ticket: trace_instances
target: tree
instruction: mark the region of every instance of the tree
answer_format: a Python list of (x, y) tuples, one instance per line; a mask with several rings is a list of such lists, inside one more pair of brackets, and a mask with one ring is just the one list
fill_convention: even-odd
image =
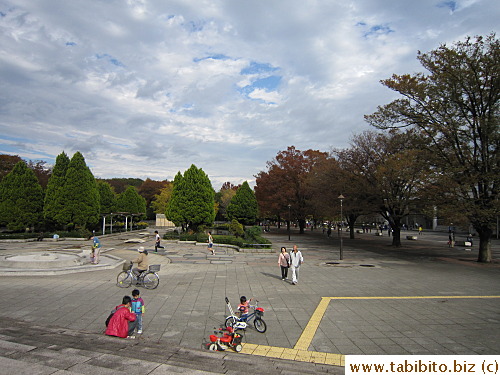
[(0, 181), (8, 174), (9, 174), (17, 163), (23, 159), (17, 155), (13, 155), (1, 154), (0, 157)]
[(161, 189), (165, 187), (169, 183), (166, 180), (162, 181), (156, 181), (148, 178), (138, 187), (138, 192), (146, 201), (146, 215), (148, 219), (154, 219), (155, 214), (154, 210), (151, 206), (151, 204), (154, 199), (156, 195), (160, 193)]
[(235, 196), (237, 188), (231, 187), (226, 189), (224, 184), (219, 192), (215, 193), (215, 200), (218, 206), (217, 216), (218, 220), (228, 220), (227, 209), (233, 197)]
[(151, 202), (151, 208), (155, 214), (162, 213), (160, 214), (165, 214), (168, 204), (168, 203), (172, 196), (173, 187), (173, 183), (167, 181), (165, 186), (154, 196)]
[(65, 152), (58, 155), (50, 177), (47, 184), (44, 203), (44, 210), (43, 212), (46, 224), (50, 228), (54, 227), (59, 224), (61, 227), (67, 223), (63, 216), (63, 208), (65, 205), (65, 198), (63, 190), (66, 179), (66, 173), (70, 162), (69, 158)]
[(280, 216), (284, 213), (288, 216), (288, 205), (290, 204), (293, 215), (298, 221), (301, 234), (304, 232), (305, 223), (306, 216), (312, 209), (308, 202), (310, 197), (310, 193), (307, 188), (307, 179), (310, 172), (317, 163), (327, 157), (327, 153), (314, 150), (300, 151), (293, 146), (289, 146), (286, 151), (279, 152), (274, 160), (267, 162), (268, 172), (260, 172), (256, 176), (256, 183), (255, 192), (261, 213), (266, 214), (274, 214)]
[(128, 186), (124, 192), (118, 195), (116, 207), (118, 212), (124, 212), (134, 214), (145, 214), (146, 208), (146, 200), (140, 196), (137, 190), (134, 186)]
[(102, 180), (97, 180), (97, 186), (98, 190), (100, 199), (100, 214), (108, 214), (114, 211), (116, 212), (117, 200), (116, 194), (114, 193), (113, 189), (110, 184)]
[(401, 98), (381, 107), (373, 114), (365, 117), (370, 124), (381, 129), (388, 129), (396, 127), (414, 127), (427, 139), (426, 147), (432, 156), (429, 161), (438, 172), (436, 176), (447, 189), (441, 192), (453, 206), (455, 210), (463, 212), (478, 233), (480, 238), (478, 262), (491, 262), (491, 237), (499, 210), (500, 168), (499, 152), (500, 138), (499, 128), (500, 72), (500, 42), (493, 33), (485, 38), (479, 36), (473, 41), (470, 37), (449, 47), (444, 44), (429, 53), (418, 53), (418, 59), (429, 74), (420, 73), (413, 75), (394, 75), (389, 79), (382, 81), (385, 86), (401, 94)]
[(2, 221), (6, 223), (9, 229), (18, 231), (26, 228), (34, 227), (40, 223), (43, 216), (43, 190), (38, 181), (33, 171), (28, 167), (24, 161), (19, 161), (14, 167), (11, 172), (4, 177), (0, 183), (0, 217)]
[(125, 191), (128, 186), (133, 186), (137, 188), (138, 188), (142, 185), (144, 181), (142, 179), (136, 178), (114, 178), (110, 179), (104, 179), (104, 181), (108, 182), (114, 190), (116, 194), (120, 194)]
[(172, 196), (167, 208), (166, 217), (177, 225), (197, 231), (200, 226), (205, 225), (212, 225), (215, 217), (214, 200), (215, 193), (208, 177), (202, 169), (198, 169), (194, 164), (188, 169), (181, 176), (179, 172), (174, 179), (174, 186)]
[(246, 180), (236, 192), (234, 196), (231, 200), (229, 205), (227, 208), (227, 214), (230, 219), (235, 219), (239, 222), (245, 225), (250, 225), (255, 223), (257, 217), (258, 211), (258, 204), (254, 193)]
[(379, 133), (367, 131), (353, 137), (350, 148), (338, 152), (338, 157), (344, 169), (349, 171), (353, 178), (353, 182), (362, 186), (366, 195), (360, 200), (367, 202), (369, 207), (376, 207), (379, 213), (388, 221), (393, 233), (392, 242), (393, 246), (401, 246), (400, 231), (404, 218), (410, 214), (419, 195), (429, 179), (428, 165), (422, 161), (427, 159), (423, 151), (419, 150), (419, 137), (412, 131), (403, 132), (393, 131), (386, 133)]
[(84, 229), (94, 226), (98, 223), (100, 209), (99, 204), (100, 198), (95, 179), (92, 173), (86, 164), (83, 156), (80, 152), (76, 152), (71, 159), (67, 169), (65, 182), (62, 191), (64, 198), (64, 205), (61, 211), (61, 216), (64, 220), (64, 223), (72, 227)]

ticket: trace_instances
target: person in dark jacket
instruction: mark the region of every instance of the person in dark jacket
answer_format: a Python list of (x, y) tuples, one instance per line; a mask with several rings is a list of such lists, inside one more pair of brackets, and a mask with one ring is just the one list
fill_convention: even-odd
[[(119, 337), (124, 338), (128, 338), (129, 325), (129, 321), (135, 321), (136, 317), (135, 313), (131, 312), (131, 296), (124, 296), (121, 305), (116, 306), (115, 312), (110, 320), (107, 328), (105, 332), (106, 335)], [(131, 335), (130, 338), (134, 338)]]

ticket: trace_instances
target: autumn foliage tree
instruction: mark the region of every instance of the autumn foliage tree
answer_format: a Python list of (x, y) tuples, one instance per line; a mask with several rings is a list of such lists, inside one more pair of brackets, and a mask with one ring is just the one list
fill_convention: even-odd
[(275, 158), (267, 163), (268, 170), (259, 172), (256, 176), (256, 182), (255, 191), (261, 214), (282, 217), (287, 214), (289, 204), (294, 217), (298, 222), (301, 234), (305, 231), (306, 216), (313, 210), (309, 204), (310, 192), (307, 186), (307, 179), (309, 174), (317, 163), (326, 158), (329, 154), (315, 150), (309, 150), (303, 151), (297, 150), (294, 146), (290, 146), (284, 151), (279, 152)]
[(436, 170), (437, 185), (444, 188), (438, 190), (443, 199), (438, 203), (445, 206), (453, 206), (455, 211), (463, 212), (478, 233), (480, 238), (478, 262), (492, 262), (491, 239), (500, 208), (500, 133), (499, 129), (500, 101), (500, 42), (494, 33), (485, 37), (469, 38), (450, 47), (444, 44), (429, 53), (418, 53), (418, 59), (428, 73), (396, 75), (381, 82), (386, 86), (399, 93), (401, 97), (386, 105), (379, 107), (375, 113), (365, 117), (370, 124), (380, 129), (389, 129), (397, 127), (410, 127), (416, 129), (426, 140), (426, 147), (432, 157), (427, 160)]

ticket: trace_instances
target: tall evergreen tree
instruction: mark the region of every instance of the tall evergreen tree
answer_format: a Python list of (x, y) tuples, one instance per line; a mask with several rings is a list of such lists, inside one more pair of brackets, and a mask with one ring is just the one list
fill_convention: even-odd
[(111, 213), (116, 210), (117, 200), (116, 194), (114, 192), (110, 184), (100, 179), (97, 183), (100, 199), (100, 213), (103, 214)]
[(128, 186), (125, 191), (118, 196), (117, 201), (117, 210), (120, 212), (125, 212), (133, 214), (137, 214), (140, 213), (145, 214), (146, 210), (146, 200), (140, 196), (137, 190), (134, 186)]
[(63, 152), (57, 156), (55, 165), (54, 166), (51, 177), (49, 179), (45, 195), (43, 215), (44, 214), (45, 221), (49, 228), (58, 224), (62, 226), (67, 223), (63, 220), (62, 211), (65, 204), (63, 190), (66, 179), (66, 173), (70, 160), (66, 153)]
[(165, 213), (167, 218), (178, 226), (182, 226), (185, 230), (185, 221), (183, 213), (184, 200), (183, 191), (183, 176), (180, 171), (179, 171), (174, 178), (173, 185), (172, 194), (167, 206)]
[(231, 219), (235, 219), (239, 222), (246, 225), (250, 225), (255, 223), (257, 217), (258, 209), (258, 205), (257, 200), (254, 193), (250, 187), (247, 181), (245, 181), (236, 192), (235, 196), (231, 200), (231, 201), (227, 209), (228, 217)]
[(71, 224), (75, 227), (82, 228), (92, 227), (99, 221), (100, 199), (96, 182), (92, 173), (86, 164), (83, 156), (80, 152), (76, 152), (71, 159), (66, 172), (66, 180), (62, 190), (64, 195), (65, 203), (61, 215), (65, 222)]
[(39, 225), (42, 219), (43, 207), (43, 190), (36, 177), (33, 171), (28, 167), (24, 161), (21, 161), (16, 164), (11, 172), (4, 177), (0, 184), (0, 216), (2, 221), (6, 223), (8, 228), (12, 230), (20, 230)]
[(197, 231), (200, 225), (211, 225), (215, 217), (215, 200), (214, 202), (215, 193), (208, 177), (202, 169), (198, 169), (194, 164), (186, 171), (183, 176), (179, 178), (179, 172), (174, 181), (174, 188), (167, 212), (167, 218), (177, 224)]

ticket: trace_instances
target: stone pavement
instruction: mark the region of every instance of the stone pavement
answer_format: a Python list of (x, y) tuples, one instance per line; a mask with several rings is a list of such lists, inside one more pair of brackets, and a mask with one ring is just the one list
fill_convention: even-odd
[[(336, 354), (498, 354), (500, 350), (500, 267), (498, 263), (486, 265), (476, 263), (477, 249), (468, 252), (461, 248), (447, 248), (447, 234), (426, 233), (415, 241), (404, 241), (401, 249), (391, 248), (389, 237), (377, 237), (372, 234), (358, 234), (354, 241), (344, 237), (344, 260), (339, 260), (339, 242), (336, 236), (329, 238), (316, 231), (299, 235), (293, 232), (290, 243), (286, 232), (274, 229), (267, 237), (273, 241), (273, 247), (298, 245), (305, 259), (297, 286), (281, 280), (276, 254), (262, 253), (240, 253), (216, 247), (217, 255), (209, 255), (205, 246), (188, 245), (165, 242), (166, 249), (158, 254), (150, 253), (150, 264), (161, 264), (159, 288), (150, 291), (141, 288), (141, 294), (145, 301), (144, 332), (137, 340), (138, 345), (149, 342), (173, 345), (193, 350), (198, 349), (215, 327), (221, 326), (228, 312), (224, 302), (225, 295), (236, 306), (240, 295), (257, 298), (266, 311), (264, 316), (268, 329), (264, 335), (250, 328), (246, 332), (244, 353), (323, 363), (342, 363), (327, 361)], [(52, 326), (94, 334), (102, 334), (107, 314), (131, 289), (116, 288), (117, 269), (53, 276), (0, 277), (3, 306), (0, 316), (44, 326)], [(135, 258), (137, 245), (124, 243), (125, 235), (101, 239), (104, 248), (114, 248), (109, 254), (126, 259)], [(43, 242), (35, 244), (0, 244), (0, 252), (26, 251), (52, 244)], [(151, 236), (145, 247), (152, 250), (154, 241)], [(497, 259), (499, 246), (495, 239), (493, 246)]]

